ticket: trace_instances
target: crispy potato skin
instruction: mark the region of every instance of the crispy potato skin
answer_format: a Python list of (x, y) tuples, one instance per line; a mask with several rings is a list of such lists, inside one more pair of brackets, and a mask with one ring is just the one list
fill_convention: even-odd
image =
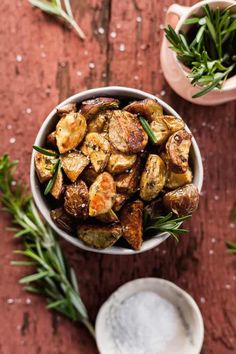
[(94, 182), (97, 177), (98, 177), (99, 173), (97, 173), (94, 169), (94, 168), (90, 163), (84, 170), (81, 175), (81, 178), (85, 181), (88, 186), (89, 186)]
[(110, 110), (108, 110), (97, 114), (88, 124), (88, 132), (95, 132), (99, 133), (108, 132), (109, 122), (110, 119), (112, 115), (112, 111)]
[(123, 229), (123, 235), (124, 237), (134, 250), (140, 250), (143, 240), (142, 241), (143, 227), (143, 202), (140, 200), (136, 200), (136, 201), (128, 203), (123, 207), (121, 213), (120, 218)]
[(54, 131), (47, 136), (47, 140), (46, 141), (48, 146), (56, 148), (55, 147), (57, 148), (56, 135), (56, 131)]
[[(53, 172), (52, 169), (54, 166), (55, 165), (51, 161), (55, 159), (55, 157), (47, 156), (42, 154), (38, 152), (36, 152), (34, 160), (35, 167), (36, 173), (41, 184), (42, 183), (43, 183), (50, 180), (53, 176)], [(48, 150), (51, 151), (52, 153), (52, 150)]]
[(128, 112), (119, 110), (115, 110), (112, 114), (109, 124), (109, 139), (114, 148), (124, 153), (130, 154), (134, 154), (143, 150), (146, 146), (148, 142), (148, 137), (146, 133), (142, 127), (137, 117)]
[(189, 166), (188, 162), (189, 152), (191, 145), (191, 141), (192, 135), (186, 131), (187, 130), (182, 129), (171, 135), (166, 144), (166, 150), (168, 162), (170, 168), (173, 172), (178, 173), (184, 173), (188, 170)]
[(50, 192), (52, 196), (56, 199), (60, 199), (61, 196), (64, 188), (63, 187), (63, 175), (61, 170), (60, 170), (57, 175), (56, 179), (52, 188)]
[(80, 239), (86, 244), (91, 247), (98, 249), (103, 249), (112, 246), (122, 235), (122, 228), (120, 224), (108, 225), (83, 224), (78, 226), (78, 231), (77, 231), (79, 239)]
[(120, 193), (116, 194), (115, 199), (113, 206), (113, 210), (116, 212), (118, 212), (122, 207), (128, 198), (128, 196), (124, 194), (118, 194)]
[(137, 155), (130, 155), (124, 154), (112, 148), (112, 150), (107, 166), (107, 170), (112, 174), (118, 174), (124, 172), (132, 167), (135, 162), (137, 158)]
[(199, 200), (199, 193), (197, 187), (193, 184), (188, 184), (184, 186), (177, 189), (173, 191), (171, 191), (165, 194), (163, 198), (163, 202), (167, 210), (172, 212), (178, 215), (179, 216), (183, 216), (188, 215), (192, 213), (198, 208)]
[(162, 118), (171, 134), (172, 134), (182, 129), (184, 129), (185, 125), (184, 121), (182, 119), (174, 117), (174, 116), (163, 115)]
[(63, 155), (61, 157), (62, 168), (69, 179), (73, 182), (75, 182), (84, 169), (89, 163), (90, 162), (88, 157), (83, 155), (82, 153), (75, 151), (74, 152), (70, 152)]
[(70, 113), (74, 113), (77, 112), (77, 108), (76, 103), (70, 103), (62, 107), (57, 109), (57, 115), (61, 117)]
[(156, 117), (163, 115), (163, 109), (161, 105), (156, 101), (151, 99), (143, 99), (145, 100), (137, 101), (133, 102), (124, 108), (124, 110), (134, 114), (138, 114), (143, 116), (145, 118), (150, 122), (151, 122), (156, 119)]
[(116, 186), (113, 177), (107, 172), (102, 172), (96, 179), (89, 189), (89, 215), (91, 216), (95, 216), (109, 212), (113, 205), (116, 192)]
[(50, 214), (52, 219), (58, 226), (58, 227), (67, 232), (71, 234), (73, 232), (74, 226), (73, 220), (66, 214), (65, 210), (61, 207), (53, 210), (51, 210)]
[(184, 128), (184, 123), (182, 119), (177, 118), (173, 116), (169, 116), (161, 115), (163, 116), (158, 116), (151, 122), (150, 126), (152, 130), (153, 131), (157, 141), (156, 143), (157, 145), (165, 143), (170, 136), (175, 132)]
[(112, 109), (118, 109), (119, 107), (119, 100), (117, 99), (106, 97), (99, 97), (101, 98), (90, 99), (92, 100), (83, 101), (81, 105), (80, 112), (85, 116), (88, 121), (95, 117), (96, 115), (102, 111)]
[(60, 153), (64, 153), (69, 151), (73, 149), (79, 145), (83, 139), (85, 135), (87, 127), (86, 120), (84, 116), (83, 116), (79, 113), (69, 113), (61, 118), (56, 127), (56, 135), (57, 145)]
[(66, 212), (70, 215), (75, 218), (78, 218), (84, 220), (88, 217), (88, 189), (84, 181), (80, 180), (79, 180), (73, 184), (66, 187), (65, 195), (64, 200), (64, 208)]
[(96, 172), (102, 172), (105, 168), (108, 162), (110, 154), (110, 144), (106, 138), (100, 134), (98, 133), (88, 133), (85, 138), (85, 140), (81, 148), (82, 153), (90, 158), (91, 163), (93, 166)]
[(148, 201), (149, 201), (157, 197), (160, 192), (163, 188), (165, 184), (166, 176), (166, 167), (164, 162), (163, 161), (158, 155), (150, 154), (148, 157), (145, 167), (145, 168), (141, 176), (140, 187), (140, 196), (143, 200)]
[(115, 176), (116, 187), (118, 193), (130, 195), (134, 193), (138, 190), (139, 186), (140, 177), (141, 165), (141, 161), (139, 156), (129, 172), (126, 172)]
[(175, 189), (183, 186), (192, 182), (193, 177), (192, 172), (190, 168), (188, 168), (186, 172), (182, 174), (177, 174), (173, 172), (170, 170), (168, 170), (167, 175), (165, 186), (170, 189)]
[(98, 220), (104, 223), (114, 223), (119, 222), (118, 216), (115, 213), (111, 208), (107, 213), (98, 215), (96, 218)]

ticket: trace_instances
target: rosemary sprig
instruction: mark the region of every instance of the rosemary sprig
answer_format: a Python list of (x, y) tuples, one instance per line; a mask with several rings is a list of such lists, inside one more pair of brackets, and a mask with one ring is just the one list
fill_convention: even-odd
[(44, 296), (47, 300), (47, 307), (56, 311), (64, 315), (74, 321), (78, 321), (82, 322), (93, 336), (95, 336), (93, 327), (89, 319), (87, 311), (81, 298), (74, 269), (69, 266), (66, 261), (56, 236), (53, 231), (48, 225), (43, 223), (32, 201), (32, 196), (27, 196), (19, 181), (14, 187), (12, 184), (14, 177), (14, 173), (17, 163), (16, 161), (11, 162), (8, 155), (0, 156), (0, 200), (4, 206), (4, 210), (12, 216), (12, 221), (15, 226), (15, 236), (19, 238), (23, 244), (23, 249), (14, 252), (24, 256), (27, 260), (12, 261), (12, 264), (19, 266), (35, 266), (35, 273), (25, 276), (19, 282), (26, 285), (25, 290), (37, 294)]
[(147, 120), (141, 116), (139, 116), (140, 121), (144, 129), (148, 135), (152, 143), (156, 143), (157, 141), (157, 140)]
[(146, 233), (151, 231), (152, 232), (166, 232), (170, 233), (178, 242), (178, 237), (177, 235), (185, 233), (188, 233), (188, 230), (186, 229), (181, 228), (182, 222), (186, 220), (191, 218), (192, 215), (189, 215), (181, 217), (173, 217), (173, 213), (171, 212), (165, 216), (161, 216), (151, 217), (149, 213), (145, 213), (144, 218), (144, 232)]
[(62, 19), (65, 22), (72, 26), (81, 39), (84, 40), (85, 38), (85, 34), (77, 23), (73, 15), (72, 8), (71, 10), (70, 0), (63, 0), (63, 5), (61, 0), (29, 0), (30, 4), (35, 7), (39, 8), (42, 11)]
[(226, 242), (226, 245), (229, 251), (229, 252), (234, 253), (236, 253), (236, 244), (231, 242)]
[(48, 156), (53, 156), (58, 157), (59, 155), (58, 153), (47, 149), (43, 148), (39, 146), (33, 145), (33, 149), (42, 154)]
[(196, 98), (206, 94), (215, 88), (221, 89), (224, 83), (229, 77), (235, 73), (236, 65), (236, 22), (235, 15), (231, 11), (232, 6), (222, 10), (218, 8), (212, 10), (208, 5), (202, 6), (203, 14), (201, 17), (195, 16), (186, 20), (185, 24), (192, 26), (191, 30), (185, 34), (181, 32), (177, 34), (174, 29), (170, 26), (165, 29), (166, 37), (171, 45), (171, 49), (176, 52), (178, 60), (191, 69), (191, 73), (189, 75), (192, 85), (197, 85), (203, 88), (192, 98)]

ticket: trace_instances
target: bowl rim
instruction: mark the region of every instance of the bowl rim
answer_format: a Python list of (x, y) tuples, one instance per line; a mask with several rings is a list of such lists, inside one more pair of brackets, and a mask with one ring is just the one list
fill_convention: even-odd
[[(34, 201), (36, 205), (43, 217), (53, 230), (63, 238), (72, 244), (84, 250), (97, 253), (117, 255), (132, 255), (148, 251), (156, 247), (170, 236), (170, 234), (166, 232), (157, 234), (157, 235), (147, 240), (144, 240), (143, 244), (140, 250), (138, 251), (126, 248), (113, 246), (102, 250), (93, 248), (85, 245), (82, 241), (70, 235), (58, 227), (52, 220), (44, 198), (40, 190), (40, 185), (37, 178), (34, 165), (34, 157), (36, 152), (33, 149), (32, 153), (30, 169), (30, 185)], [(118, 86), (106, 86), (83, 91), (75, 94), (66, 99), (55, 107), (48, 115), (42, 124), (37, 134), (34, 145), (41, 145), (43, 139), (44, 139), (45, 132), (51, 120), (56, 115), (57, 109), (69, 103), (76, 102), (82, 102), (83, 100), (105, 96), (129, 97), (135, 99), (143, 99), (148, 98), (157, 100), (159, 104), (163, 107), (165, 111), (174, 116), (180, 119), (180, 115), (170, 106), (165, 102), (157, 97), (144, 91), (133, 88)], [(192, 146), (194, 161), (194, 183), (197, 187), (200, 194), (203, 182), (203, 168), (201, 154), (194, 136), (192, 139)], [(185, 128), (189, 133), (190, 131), (186, 124)]]
[(189, 305), (189, 306), (194, 312), (198, 330), (196, 347), (188, 354), (195, 354), (200, 353), (203, 344), (204, 336), (204, 323), (202, 315), (200, 310), (197, 304), (192, 296), (186, 291), (174, 283), (168, 280), (162, 278), (148, 277), (143, 278), (138, 278), (134, 280), (129, 281), (117, 288), (107, 299), (102, 305), (99, 310), (96, 317), (95, 326), (96, 341), (98, 346), (99, 352), (103, 353), (102, 343), (107, 342), (103, 335), (104, 331), (104, 324), (106, 327), (106, 323), (104, 323), (105, 316), (109, 314), (109, 310), (112, 306), (123, 302), (127, 298), (137, 293), (146, 291), (158, 293), (158, 291), (153, 290), (154, 288), (158, 289), (159, 287), (164, 292), (171, 292), (176, 300), (177, 305), (178, 301), (183, 299), (184, 303)]

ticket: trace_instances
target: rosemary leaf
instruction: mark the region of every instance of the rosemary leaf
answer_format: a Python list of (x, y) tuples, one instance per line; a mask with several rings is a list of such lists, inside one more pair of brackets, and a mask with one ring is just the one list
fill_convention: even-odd
[(39, 146), (33, 145), (33, 149), (44, 155), (49, 156), (53, 156), (58, 157), (59, 155), (58, 153), (48, 150)]
[(152, 143), (156, 143), (157, 141), (155, 136), (149, 124), (146, 119), (144, 119), (141, 115), (139, 118), (142, 125), (144, 129), (148, 135)]

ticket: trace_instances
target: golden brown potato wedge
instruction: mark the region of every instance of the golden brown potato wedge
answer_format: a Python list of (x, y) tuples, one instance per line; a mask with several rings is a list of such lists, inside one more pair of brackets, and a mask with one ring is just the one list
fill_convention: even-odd
[(107, 110), (96, 115), (88, 124), (88, 132), (98, 132), (96, 133), (108, 132), (109, 122), (110, 119), (112, 115), (112, 111), (111, 110)]
[(150, 124), (150, 126), (155, 136), (156, 140), (156, 144), (159, 145), (165, 143), (171, 134), (171, 133), (163, 119), (162, 116), (157, 116)]
[(170, 136), (166, 144), (166, 150), (169, 168), (174, 172), (177, 173), (184, 173), (188, 170), (189, 166), (188, 160), (190, 148), (191, 146), (191, 141), (192, 135), (186, 131), (187, 130), (182, 129)]
[(94, 169), (94, 168), (90, 163), (84, 170), (81, 175), (82, 180), (84, 180), (89, 187), (93, 182), (94, 182), (97, 177), (98, 177), (99, 173), (97, 173)]
[(78, 180), (78, 181), (72, 184), (67, 186), (66, 188), (64, 200), (64, 208), (68, 214), (76, 218), (78, 218), (84, 220), (88, 217), (88, 204), (89, 198), (88, 193), (88, 189), (84, 181), (80, 180)]
[(98, 98), (92, 99), (85, 101), (83, 101), (81, 105), (80, 112), (85, 116), (88, 121), (95, 117), (97, 114), (105, 110), (116, 109), (120, 108), (119, 107), (119, 100), (117, 99), (106, 97), (102, 97)]
[(129, 171), (116, 176), (115, 177), (116, 186), (117, 190), (118, 193), (130, 195), (134, 193), (138, 190), (140, 178), (141, 164), (140, 158), (137, 158), (137, 160)]
[(63, 175), (61, 170), (59, 170), (57, 174), (56, 179), (50, 192), (52, 196), (56, 199), (60, 199), (61, 196), (63, 191)]
[(52, 219), (58, 226), (58, 227), (67, 232), (71, 234), (72, 233), (74, 228), (74, 224), (73, 219), (68, 216), (65, 211), (61, 206), (60, 208), (56, 208), (58, 209), (51, 210), (50, 214)]
[(124, 108), (124, 110), (128, 111), (134, 114), (142, 115), (145, 118), (150, 122), (151, 122), (156, 119), (156, 117), (163, 115), (163, 109), (161, 105), (156, 101), (151, 99), (143, 99), (145, 100), (137, 101), (133, 102)]
[(116, 212), (118, 212), (122, 207), (127, 200), (128, 198), (128, 196), (124, 194), (116, 194), (115, 199), (113, 206), (113, 210)]
[[(35, 155), (34, 161), (35, 165), (35, 169), (40, 183), (43, 183), (49, 180), (53, 177), (53, 169), (55, 165), (54, 166), (53, 160), (55, 160), (55, 157), (51, 156), (47, 156), (38, 152)], [(52, 150), (48, 150), (48, 151), (53, 152)]]
[(70, 113), (74, 113), (78, 111), (77, 110), (76, 103), (70, 103), (60, 108), (57, 108), (57, 113), (61, 118), (64, 115), (66, 115)]
[(73, 151), (75, 152), (69, 152), (61, 156), (61, 159), (62, 167), (65, 173), (69, 179), (73, 182), (75, 182), (84, 169), (89, 163), (90, 161), (88, 157), (77, 151)]
[(148, 201), (149, 201), (157, 197), (160, 192), (163, 188), (165, 184), (166, 176), (166, 167), (164, 162), (158, 155), (150, 154), (148, 157), (145, 167), (145, 168), (141, 176), (140, 187), (140, 196), (143, 200)]
[(91, 163), (93, 166), (96, 172), (102, 172), (105, 168), (108, 162), (110, 154), (110, 145), (109, 141), (100, 134), (98, 133), (88, 133), (85, 138), (85, 140), (81, 148), (82, 153), (90, 158)]
[(170, 211), (178, 215), (179, 216), (183, 216), (188, 215), (192, 213), (197, 209), (199, 202), (199, 193), (197, 187), (193, 184), (188, 184), (184, 186), (177, 189), (173, 191), (171, 191), (165, 194), (163, 198), (163, 202), (168, 211)]
[(99, 249), (104, 249), (111, 246), (118, 241), (118, 240), (122, 235), (122, 228), (120, 224), (108, 225), (83, 224), (78, 226), (78, 237), (87, 245), (94, 248)]
[(56, 131), (54, 131), (47, 136), (47, 140), (46, 141), (48, 146), (56, 148), (54, 147), (57, 147), (56, 136)]
[(127, 111), (115, 110), (112, 114), (109, 125), (109, 139), (114, 148), (124, 153), (130, 154), (134, 154), (143, 150), (146, 146), (148, 142), (148, 137), (137, 117)]
[(117, 216), (115, 212), (112, 209), (107, 212), (108, 213), (98, 215), (96, 218), (98, 220), (104, 223), (114, 223), (119, 222), (118, 216)]
[(85, 135), (87, 127), (86, 120), (84, 116), (83, 116), (79, 113), (69, 113), (61, 118), (56, 127), (56, 135), (57, 145), (60, 153), (64, 153), (69, 151), (73, 149), (79, 145), (82, 141)]
[(135, 201), (127, 203), (122, 209), (120, 217), (121, 222), (123, 229), (123, 236), (132, 247), (135, 250), (140, 250), (143, 241), (142, 237), (143, 231), (143, 202), (139, 200), (135, 200)]
[(118, 174), (124, 172), (132, 167), (135, 162), (137, 158), (137, 155), (130, 155), (124, 154), (119, 151), (118, 151), (113, 148), (112, 149), (107, 166), (107, 170), (112, 174)]
[(163, 115), (162, 118), (169, 130), (171, 134), (172, 134), (178, 131), (179, 130), (183, 129), (185, 126), (185, 124), (183, 120), (179, 118), (177, 118), (173, 116)]
[(183, 186), (192, 182), (193, 177), (192, 172), (190, 168), (188, 168), (186, 172), (182, 174), (177, 174), (169, 170), (167, 173), (167, 177), (166, 181), (165, 186), (170, 189), (175, 189)]
[(116, 186), (113, 177), (107, 172), (102, 172), (96, 179), (89, 189), (89, 215), (91, 216), (95, 216), (109, 212), (113, 205), (116, 192)]

